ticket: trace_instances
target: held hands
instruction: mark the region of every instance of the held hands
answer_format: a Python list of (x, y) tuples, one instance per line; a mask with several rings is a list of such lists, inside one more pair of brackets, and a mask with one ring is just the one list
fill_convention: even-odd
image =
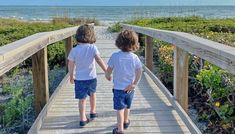
[(135, 84), (131, 84), (125, 88), (124, 91), (128, 93), (132, 92), (134, 89), (135, 91), (135, 89), (137, 85)]
[(105, 75), (106, 79), (109, 81), (113, 80), (112, 79), (111, 76), (109, 76)]
[(70, 83), (73, 84), (74, 84), (74, 78), (72, 77), (70, 77)]
[(112, 72), (112, 68), (108, 67), (105, 71), (105, 76), (107, 80), (111, 81), (112, 79), (112, 75), (111, 77)]

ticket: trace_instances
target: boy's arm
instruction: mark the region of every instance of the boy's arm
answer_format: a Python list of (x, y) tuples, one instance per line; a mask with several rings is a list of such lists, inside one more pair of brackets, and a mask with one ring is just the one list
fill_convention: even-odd
[(110, 67), (108, 67), (105, 73), (105, 76), (107, 80), (111, 81), (111, 76), (113, 69)]
[(107, 66), (99, 55), (97, 55), (96, 54), (95, 59), (98, 64), (102, 69), (105, 73), (105, 70), (106, 72)]
[(73, 84), (74, 84), (74, 75), (73, 77), (74, 73), (74, 69), (75, 65), (74, 62), (73, 62), (69, 60), (68, 67), (70, 79), (70, 83)]
[(138, 84), (142, 74), (142, 69), (140, 68), (138, 69), (137, 69), (135, 73), (136, 73), (135, 76), (136, 74), (134, 82), (128, 86), (123, 90), (126, 92), (130, 92), (135, 89)]

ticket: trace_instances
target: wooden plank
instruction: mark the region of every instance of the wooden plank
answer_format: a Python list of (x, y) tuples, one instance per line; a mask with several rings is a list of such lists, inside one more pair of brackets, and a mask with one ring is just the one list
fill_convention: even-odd
[(174, 53), (174, 95), (176, 99), (184, 110), (185, 110), (186, 114), (188, 111), (188, 65), (188, 53), (180, 48), (176, 47), (175, 46)]
[(149, 36), (146, 36), (145, 43), (145, 62), (146, 66), (150, 69), (149, 70), (153, 71), (153, 38)]
[(172, 105), (185, 123), (188, 128), (190, 131), (191, 132), (197, 134), (201, 134), (200, 130), (197, 127), (190, 118), (187, 114), (179, 104), (174, 97), (164, 85), (150, 70), (146, 67), (144, 67), (144, 69), (147, 74), (151, 79), (159, 88), (166, 96)]
[(132, 30), (136, 32), (144, 34), (150, 36), (154, 38), (157, 38), (163, 41), (173, 44), (182, 49), (192, 54), (194, 54), (201, 58), (206, 60), (209, 61), (209, 62), (229, 71), (233, 74), (235, 74), (235, 48), (219, 43), (198, 37), (187, 33), (170, 31), (143, 27), (135, 26), (126, 24), (122, 24), (123, 28)]
[(66, 72), (68, 72), (68, 59), (67, 58), (70, 52), (70, 51), (73, 47), (73, 39), (71, 35), (70, 37), (66, 38), (65, 41), (65, 56), (66, 68)]
[[(145, 121), (145, 124), (142, 123), (144, 122), (140, 122), (134, 121), (136, 122), (133, 122), (131, 127), (133, 128), (137, 128), (141, 127), (144, 128), (148, 127), (146, 128), (151, 127), (170, 127), (168, 128), (175, 127), (179, 128), (181, 127), (185, 127), (182, 125), (183, 126), (178, 126), (173, 123), (175, 122), (172, 122), (166, 121), (167, 125), (163, 124), (163, 125), (161, 124), (157, 125), (153, 124), (156, 122), (154, 121)], [(108, 122), (93, 122), (93, 123), (86, 126), (86, 128), (94, 129), (97, 128), (108, 126), (110, 126), (110, 123)], [(45, 129), (50, 128), (50, 129), (54, 127), (50, 127), (54, 125), (55, 126), (54, 124), (44, 123), (46, 124), (43, 124), (42, 128)], [(65, 125), (61, 125), (58, 127), (65, 128)], [(78, 125), (79, 124), (74, 124), (74, 126)], [(115, 127), (114, 123), (112, 126), (113, 127)], [(135, 131), (131, 131), (129, 132), (133, 132)], [(65, 120), (64, 122), (66, 123)], [(77, 127), (73, 127), (75, 128)], [(137, 124), (138, 123), (140, 124)]]
[(47, 46), (51, 44), (69, 37), (75, 34), (77, 27), (71, 27), (73, 28), (68, 28), (60, 30), (49, 32), (38, 33), (25, 38), (1, 47), (0, 48), (0, 59), (3, 59), (1, 60), (0, 61), (0, 76), (2, 75), (28, 58), (34, 54), (38, 51)]
[[(174, 126), (184, 126), (184, 125), (181, 121), (178, 125), (174, 120), (172, 121), (168, 121), (162, 120), (164, 121), (159, 121), (159, 124), (154, 124), (157, 122), (154, 120), (132, 120), (131, 125), (131, 127), (155, 127), (153, 126), (157, 127), (166, 126), (164, 127), (169, 126), (167, 127)], [(62, 122), (63, 120), (63, 124), (60, 125), (64, 127), (65, 127), (65, 124), (70, 123), (68, 122), (75, 121), (73, 122), (78, 121), (74, 118), (62, 118), (58, 117), (58, 120), (55, 116), (55, 119), (51, 119), (50, 121), (50, 119), (46, 119), (45, 122), (42, 127), (44, 128), (48, 126), (55, 125), (56, 125), (55, 122), (59, 122)], [(97, 119), (94, 123), (93, 121), (92, 124), (87, 127), (105, 127), (110, 125), (110, 122), (106, 121), (108, 120), (102, 121), (99, 120), (101, 119)], [(114, 122), (117, 120), (112, 120), (112, 122)], [(55, 120), (56, 119), (57, 120), (55, 121)]]
[(72, 36), (75, 34), (78, 27), (79, 26), (74, 26), (76, 27), (73, 27), (62, 29), (49, 32), (48, 31), (49, 36), (48, 34), (49, 41), (49, 44), (48, 45), (62, 40)]
[(0, 47), (0, 54), (5, 58), (2, 60), (5, 60), (22, 51), (34, 45), (35, 44), (44, 40), (47, 39), (48, 32), (43, 32), (41, 33), (37, 33), (33, 35), (27, 37), (14, 42), (8, 44)]
[(40, 113), (37, 117), (33, 124), (28, 132), (28, 134), (38, 134), (39, 130), (40, 129), (42, 124), (44, 120), (47, 116), (48, 111), (49, 109), (52, 105), (52, 101), (58, 93), (60, 89), (62, 89), (65, 85), (65, 83), (69, 80), (67, 79), (69, 78), (67, 74), (53, 93), (49, 99), (48, 103), (46, 104)]
[[(41, 133), (44, 134), (110, 134), (112, 133), (111, 129), (112, 131), (112, 126), (109, 126), (108, 129), (103, 129), (103, 127), (90, 130), (89, 128), (82, 128), (84, 129), (79, 128), (63, 129), (57, 128), (59, 129), (54, 129), (42, 130)], [(139, 131), (129, 132), (125, 132), (125, 134), (192, 134), (189, 132), (176, 131), (170, 132), (165, 132), (160, 130), (156, 131), (150, 132), (143, 130)], [(162, 129), (168, 129), (163, 127)], [(149, 129), (151, 129), (150, 127)]]
[[(8, 71), (12, 68), (16, 66), (34, 54), (39, 50), (43, 48), (44, 47), (43, 44), (47, 44), (48, 42), (49, 41), (42, 36), (41, 35), (41, 39), (37, 39), (33, 41), (34, 38), (30, 39), (33, 43), (26, 43), (25, 41), (29, 41), (28, 40), (22, 41), (21, 40), (19, 44), (17, 43), (13, 43), (12, 47), (18, 44), (19, 46), (21, 42), (23, 44), (25, 42), (26, 44), (26, 46), (19, 49), (16, 47), (14, 48), (16, 49), (11, 48), (7, 48), (7, 47), (11, 47), (10, 45), (5, 47), (4, 46), (0, 48), (1, 51), (7, 51), (4, 54), (4, 60), (0, 62), (0, 76), (4, 74), (4, 73)], [(11, 49), (13, 50), (10, 50)], [(23, 51), (24, 50), (26, 51)]]
[(35, 54), (32, 57), (32, 67), (33, 81), (34, 95), (35, 101), (35, 105), (36, 115), (38, 115), (40, 113), (44, 106), (48, 101), (49, 97), (48, 80), (48, 71), (47, 54), (47, 48), (43, 48), (43, 49), (39, 51)]

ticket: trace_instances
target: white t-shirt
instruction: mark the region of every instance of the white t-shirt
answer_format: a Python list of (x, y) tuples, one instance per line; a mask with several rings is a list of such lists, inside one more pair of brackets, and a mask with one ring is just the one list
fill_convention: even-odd
[(114, 86), (113, 88), (117, 90), (123, 90), (134, 81), (135, 77), (135, 72), (136, 70), (141, 68), (142, 66), (142, 64), (137, 55), (131, 52), (126, 52), (118, 51), (120, 52), (113, 53), (111, 57), (108, 62), (108, 66), (112, 68), (113, 68), (113, 80)]
[(95, 60), (95, 56), (100, 54), (96, 46), (92, 44), (79, 44), (71, 50), (69, 54), (68, 59), (69, 60), (75, 63), (76, 68), (75, 73), (75, 79), (78, 80), (88, 80), (93, 79), (97, 77), (96, 73)]

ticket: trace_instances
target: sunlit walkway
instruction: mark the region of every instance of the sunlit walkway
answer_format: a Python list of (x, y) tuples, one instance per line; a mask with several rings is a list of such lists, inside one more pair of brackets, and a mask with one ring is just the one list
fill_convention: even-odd
[[(104, 74), (98, 66), (97, 70), (98, 76), (97, 99), (97, 110), (99, 117), (95, 121), (91, 122), (84, 128), (79, 128), (79, 123), (78, 100), (74, 100), (74, 85), (69, 84), (68, 78), (66, 77), (62, 85), (57, 89), (59, 89), (50, 102), (47, 108), (47, 114), (45, 118), (43, 116), (42, 122), (38, 124), (40, 134), (67, 134), (84, 133), (88, 134), (105, 133), (110, 133), (116, 124), (116, 113), (113, 109), (112, 94), (112, 82), (107, 81), (104, 76)], [(181, 118), (162, 92), (159, 89), (146, 73), (144, 73), (137, 89), (134, 97), (130, 119), (131, 123), (130, 127), (124, 133), (170, 133), (174, 134), (179, 133), (190, 133), (189, 129), (185, 125)], [(114, 41), (110, 40), (99, 40), (97, 44), (102, 56), (106, 61), (111, 55), (114, 51), (118, 51), (114, 45)], [(87, 114), (89, 114), (89, 103), (87, 103)]]

